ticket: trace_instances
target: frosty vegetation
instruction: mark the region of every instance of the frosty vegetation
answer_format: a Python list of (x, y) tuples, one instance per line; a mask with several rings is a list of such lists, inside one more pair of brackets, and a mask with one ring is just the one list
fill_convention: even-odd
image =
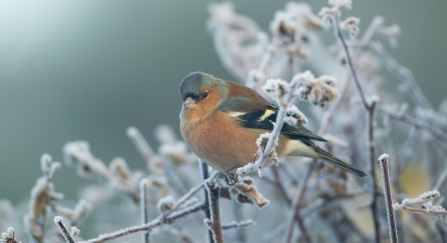
[[(61, 165), (45, 153), (41, 159), (42, 174), (32, 189), (28, 209), (15, 208), (6, 200), (0, 200), (0, 226), (4, 231), (0, 242), (145, 242), (389, 242), (447, 242), (447, 226), (445, 204), (447, 173), (447, 99), (437, 109), (428, 102), (410, 71), (388, 54), (387, 49), (398, 47), (397, 39), (400, 32), (398, 25), (387, 26), (383, 17), (360, 20), (371, 23), (365, 31), (358, 28), (360, 17), (341, 17), (353, 7), (351, 0), (329, 0), (328, 6), (316, 13), (305, 3), (290, 2), (274, 15), (267, 32), (250, 18), (236, 13), (233, 5), (227, 2), (210, 4), (208, 27), (214, 41), (215, 49), (225, 68), (240, 82), (255, 90), (280, 108), (273, 130), (262, 135), (256, 142), (258, 149), (254, 162), (233, 171), (232, 179), (219, 174), (200, 161), (175, 134), (172, 128), (162, 125), (155, 129), (159, 147), (151, 148), (137, 128), (127, 128), (127, 134), (148, 167), (143, 171), (133, 170), (122, 157), (106, 163), (93, 155), (89, 143), (84, 141), (68, 142), (63, 148), (65, 164), (76, 167), (79, 176), (98, 179), (81, 191), (78, 202), (65, 202), (62, 192), (57, 192), (52, 181)], [(367, 172), (367, 178), (359, 178), (316, 160), (298, 157), (277, 158), (275, 150), (283, 122), (293, 125), (303, 124), (330, 142), (320, 145), (341, 159)], [(319, 35), (326, 31), (334, 32), (333, 39), (322, 40)], [(263, 168), (266, 158), (271, 158), (277, 166)], [(384, 68), (396, 77), (384, 79)], [(413, 102), (402, 103), (405, 98)]]

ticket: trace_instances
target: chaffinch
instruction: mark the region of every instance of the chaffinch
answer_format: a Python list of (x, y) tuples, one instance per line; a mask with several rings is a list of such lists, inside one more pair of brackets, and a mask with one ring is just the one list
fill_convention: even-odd
[[(241, 167), (253, 161), (257, 148), (256, 141), (260, 135), (272, 130), (276, 119), (278, 107), (272, 104), (253, 90), (240, 84), (215, 78), (211, 75), (200, 72), (194, 72), (184, 78), (179, 89), (183, 104), (180, 116), (180, 124), (181, 132), (187, 144), (194, 153), (209, 165), (220, 172), (226, 174), (229, 170)], [(361, 177), (366, 176), (364, 172), (344, 162), (317, 146), (312, 140), (328, 142), (323, 138), (317, 136), (300, 124), (294, 126), (284, 123), (279, 138), (279, 142), (276, 151), (279, 157), (286, 156), (300, 156), (321, 159), (335, 166)], [(264, 165), (269, 166), (273, 164), (269, 159)]]

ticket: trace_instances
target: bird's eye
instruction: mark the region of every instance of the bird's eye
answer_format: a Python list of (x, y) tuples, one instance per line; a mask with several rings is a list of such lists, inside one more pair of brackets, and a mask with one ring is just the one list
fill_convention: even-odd
[(208, 96), (208, 92), (203, 92), (202, 95), (203, 98), (206, 98)]

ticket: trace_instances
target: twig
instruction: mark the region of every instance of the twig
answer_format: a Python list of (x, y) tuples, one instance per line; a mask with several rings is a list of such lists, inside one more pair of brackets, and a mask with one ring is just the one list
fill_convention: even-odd
[[(149, 181), (147, 179), (143, 179), (140, 183), (140, 200), (141, 214), (142, 224), (146, 224), (149, 222), (148, 207), (148, 194), (147, 196), (148, 185)], [(143, 243), (149, 243), (150, 233), (149, 231), (143, 233), (142, 240)]]
[(211, 217), (206, 219), (205, 220), (205, 224), (206, 223), (213, 234), (213, 243), (224, 243), (223, 239), (221, 223), (220, 215), (219, 202), (219, 195), (220, 191), (219, 186), (215, 185), (215, 183), (210, 183), (206, 182), (205, 185), (206, 190), (207, 188), (208, 196), (209, 206)]
[(221, 225), (222, 230), (225, 230), (234, 228), (238, 228), (250, 226), (255, 224), (255, 222), (253, 220), (249, 219), (250, 220), (246, 220), (238, 222), (234, 221), (230, 223), (224, 224)]
[(434, 137), (441, 142), (443, 148), (447, 149), (447, 135), (443, 133), (440, 129), (434, 126), (421, 121), (411, 117), (405, 114), (397, 114), (396, 112), (390, 111), (382, 107), (377, 107), (377, 111), (391, 118), (408, 124), (417, 128), (422, 129), (428, 132)]
[(390, 175), (389, 170), (388, 159), (389, 155), (387, 154), (383, 154), (378, 158), (382, 175), (383, 188), (384, 192), (386, 209), (387, 213), (388, 225), (389, 229), (390, 239), (392, 243), (396, 243), (398, 242), (398, 238), (396, 222), (392, 205), (391, 188)]
[(286, 114), (287, 107), (295, 102), (297, 96), (294, 95), (294, 92), (299, 82), (292, 82), (290, 86), (290, 91), (284, 94), (283, 93), (283, 97), (278, 97), (277, 101), (279, 108), (274, 126), (272, 131), (269, 136), (268, 141), (265, 147), (259, 146), (257, 153), (260, 157), (253, 163), (249, 163), (242, 167), (237, 168), (236, 173), (239, 174), (246, 174), (256, 170), (258, 170), (258, 174), (261, 178), (263, 174), (262, 169), (265, 163), (266, 159), (271, 153), (274, 149), (277, 143), (284, 121)]
[(347, 63), (353, 80), (360, 96), (365, 109), (368, 114), (368, 143), (370, 155), (370, 162), (369, 167), (372, 199), (370, 207), (371, 207), (373, 218), (375, 237), (375, 242), (379, 243), (380, 239), (380, 232), (378, 214), (377, 216), (378, 209), (375, 198), (376, 198), (376, 194), (375, 171), (375, 159), (374, 154), (375, 150), (374, 139), (374, 111), (376, 106), (376, 102), (374, 101), (370, 103), (367, 102), (364, 92), (358, 78), (352, 59), (350, 55), (349, 50), (340, 28), (340, 23), (339, 16), (335, 13), (332, 17), (332, 21), (335, 35), (339, 43), (342, 47), (344, 51)]
[(304, 192), (309, 179), (310, 175), (314, 168), (314, 163), (311, 163), (308, 167), (305, 173), (305, 174), (301, 180), (299, 185), (296, 197), (293, 199), (292, 206), (292, 212), (288, 221), (287, 227), (287, 231), (285, 235), (285, 241), (286, 243), (290, 243), (293, 235), (293, 230), (295, 221), (297, 221), (306, 242), (310, 243), (312, 242), (310, 237), (307, 232), (302, 221), (302, 219), (299, 214), (299, 210), (301, 201), (303, 197)]
[(434, 189), (438, 190), (442, 189), (441, 188), (447, 181), (447, 159), (446, 162), (443, 164), (446, 165), (445, 169), (443, 171), (439, 177), (438, 178), (435, 184)]
[(59, 216), (56, 216), (54, 219), (54, 223), (59, 227), (60, 231), (62, 234), (64, 238), (67, 243), (75, 243), (74, 239), (72, 237), (65, 226), (63, 222), (63, 218)]
[(137, 128), (133, 127), (129, 127), (127, 130), (127, 135), (131, 140), (138, 151), (146, 162), (149, 162), (151, 158), (155, 153), (154, 152), (145, 139)]
[(114, 239), (116, 239), (130, 234), (139, 232), (144, 231), (148, 231), (154, 229), (154, 228), (167, 223), (170, 223), (176, 220), (199, 210), (203, 210), (204, 204), (200, 203), (192, 206), (183, 210), (172, 213), (171, 216), (162, 219), (158, 218), (152, 221), (147, 224), (143, 225), (134, 226), (114, 232), (113, 233), (103, 234), (96, 238), (85, 241), (79, 242), (77, 243), (99, 243)]
[(407, 87), (412, 94), (413, 99), (417, 105), (431, 110), (431, 106), (416, 83), (416, 82), (412, 73), (409, 69), (405, 67), (400, 65), (394, 58), (387, 53), (379, 43), (372, 43), (369, 48), (378, 54), (378, 55), (383, 61), (389, 71), (393, 73), (406, 83)]
[[(211, 217), (211, 213), (209, 203), (208, 193), (206, 188), (203, 188), (203, 196), (204, 200), (203, 203), (204, 205), (203, 210), (205, 214), (205, 218), (208, 219), (212, 218)], [(202, 187), (203, 185), (203, 184), (209, 177), (208, 165), (205, 163), (200, 159), (198, 161), (200, 169), (202, 182)], [(213, 240), (213, 234), (211, 230), (208, 230), (208, 242), (212, 242)]]

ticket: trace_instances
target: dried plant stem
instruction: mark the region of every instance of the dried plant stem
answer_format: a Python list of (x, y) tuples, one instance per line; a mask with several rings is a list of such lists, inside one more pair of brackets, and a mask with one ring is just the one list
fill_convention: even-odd
[(383, 188), (384, 192), (386, 209), (387, 213), (388, 225), (389, 229), (390, 239), (392, 243), (397, 243), (398, 241), (397, 227), (393, 209), (392, 205), (391, 188), (390, 174), (389, 169), (388, 159), (388, 155), (384, 154), (379, 158), (380, 167), (382, 175)]
[(378, 106), (377, 111), (395, 120), (397, 120), (408, 124), (417, 128), (422, 129), (428, 132), (435, 138), (441, 142), (442, 143), (440, 143), (443, 148), (447, 149), (447, 135), (443, 133), (440, 129), (432, 125), (428, 124), (427, 123), (416, 119), (404, 114), (396, 114), (396, 112), (393, 112)]
[[(149, 222), (148, 207), (148, 197), (147, 193), (148, 187), (148, 181), (147, 179), (143, 179), (140, 183), (140, 204), (141, 210), (142, 224), (146, 224)], [(143, 243), (149, 243), (150, 235), (150, 231), (148, 231), (143, 233), (142, 240)]]
[(297, 97), (293, 94), (298, 84), (297, 82), (293, 82), (290, 88), (290, 92), (287, 93), (277, 101), (279, 108), (277, 115), (276, 121), (273, 128), (272, 132), (271, 132), (266, 145), (264, 148), (259, 147), (257, 153), (259, 156), (257, 160), (253, 163), (250, 163), (242, 167), (236, 169), (236, 174), (246, 174), (256, 170), (258, 170), (258, 174), (261, 178), (263, 174), (262, 169), (265, 162), (267, 158), (274, 149), (276, 145), (275, 144), (279, 137), (284, 121), (286, 115), (287, 107), (295, 102)]
[(63, 218), (59, 216), (56, 216), (54, 219), (55, 224), (59, 227), (60, 231), (62, 234), (64, 238), (67, 243), (75, 243), (74, 239), (72, 237), (68, 231), (66, 227), (63, 222)]
[(219, 204), (219, 196), (220, 190), (219, 186), (215, 185), (215, 183), (208, 183), (208, 181), (205, 185), (205, 189), (206, 188), (208, 193), (209, 209), (211, 216), (210, 218), (205, 219), (205, 221), (209, 227), (213, 234), (213, 243), (223, 243), (223, 237), (221, 224)]
[(113, 233), (103, 234), (96, 238), (85, 241), (79, 242), (77, 243), (99, 243), (114, 239), (116, 239), (130, 234), (139, 232), (144, 231), (148, 231), (154, 229), (154, 228), (167, 223), (170, 223), (176, 220), (199, 210), (203, 210), (204, 204), (200, 203), (187, 208), (183, 210), (172, 213), (171, 216), (162, 219), (158, 218), (144, 225), (134, 226), (114, 232)]
[(127, 130), (127, 134), (143, 158), (146, 162), (149, 162), (152, 156), (155, 154), (153, 150), (149, 145), (146, 140), (137, 128), (133, 127), (129, 127)]
[(299, 185), (296, 197), (293, 199), (292, 206), (292, 212), (289, 219), (287, 226), (287, 231), (285, 235), (285, 241), (286, 243), (290, 243), (292, 239), (294, 226), (295, 221), (297, 221), (299, 226), (301, 230), (301, 232), (306, 242), (310, 243), (312, 242), (310, 237), (308, 234), (301, 217), (299, 213), (300, 205), (306, 187), (311, 173), (314, 168), (314, 163), (311, 163), (308, 167), (305, 173), (305, 174), (301, 180)]
[(342, 47), (345, 54), (346, 61), (351, 74), (352, 79), (354, 82), (360, 96), (365, 109), (368, 115), (368, 143), (370, 155), (370, 162), (369, 166), (370, 176), (371, 192), (372, 198), (370, 207), (372, 212), (375, 236), (375, 242), (380, 242), (380, 233), (379, 220), (377, 215), (378, 209), (375, 198), (376, 198), (376, 189), (377, 187), (375, 181), (375, 159), (374, 155), (375, 151), (374, 136), (374, 111), (376, 106), (375, 102), (368, 103), (365, 96), (364, 92), (360, 83), (355, 69), (354, 64), (350, 55), (349, 50), (341, 30), (340, 27), (340, 21), (338, 15), (333, 15), (332, 20), (334, 30), (334, 34)]
[(432, 109), (428, 101), (416, 83), (415, 79), (412, 73), (409, 69), (405, 67), (400, 65), (394, 58), (387, 53), (379, 43), (372, 43), (369, 48), (375, 52), (376, 52), (391, 73), (393, 73), (403, 81), (406, 83), (407, 87), (411, 93), (414, 101), (417, 105), (427, 109)]
[[(211, 213), (209, 203), (209, 198), (208, 193), (206, 188), (204, 188), (203, 191), (204, 203), (203, 201), (204, 206), (203, 210), (205, 214), (205, 218), (208, 219), (212, 218), (211, 217)], [(209, 178), (209, 176), (208, 165), (205, 163), (200, 159), (198, 161), (201, 173), (201, 177), (202, 181), (203, 182)], [(208, 230), (208, 241), (211, 242), (213, 241), (213, 234), (211, 230)]]
[(446, 165), (445, 169), (443, 171), (437, 180), (435, 184), (434, 189), (439, 190), (441, 189), (443, 185), (447, 182), (447, 160), (446, 160), (444, 164)]
[(256, 223), (254, 221), (249, 219), (250, 220), (246, 220), (238, 222), (233, 222), (221, 225), (222, 230), (225, 230), (234, 228), (238, 228), (250, 226)]

